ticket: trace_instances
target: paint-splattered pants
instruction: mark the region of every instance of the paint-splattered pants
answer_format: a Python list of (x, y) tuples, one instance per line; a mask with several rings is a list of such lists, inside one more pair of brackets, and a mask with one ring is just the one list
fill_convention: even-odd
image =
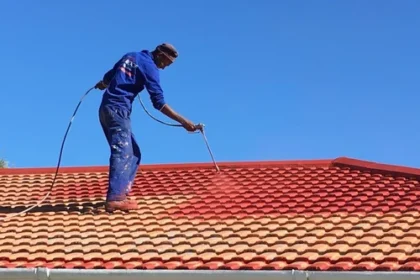
[(107, 201), (124, 200), (129, 193), (141, 160), (141, 153), (138, 145), (132, 132), (131, 125), (130, 112), (121, 108), (108, 106), (101, 106), (99, 110), (99, 116), (100, 122), (109, 145), (111, 154), (109, 160), (109, 185), (106, 197)]

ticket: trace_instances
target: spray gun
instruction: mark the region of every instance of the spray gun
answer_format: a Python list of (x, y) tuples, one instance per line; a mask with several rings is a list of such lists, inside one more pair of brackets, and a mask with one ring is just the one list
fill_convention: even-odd
[(220, 172), (220, 170), (215, 160), (212, 152), (208, 143), (207, 139), (205, 135), (204, 129), (205, 125), (201, 123), (200, 123), (196, 125), (196, 129), (200, 131), (203, 136), (204, 139), (208, 150), (210, 154), (214, 164), (217, 172)]

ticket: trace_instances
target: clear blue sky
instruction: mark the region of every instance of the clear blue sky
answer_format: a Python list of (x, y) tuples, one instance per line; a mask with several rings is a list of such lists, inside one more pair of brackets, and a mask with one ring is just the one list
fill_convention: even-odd
[[(53, 1), (6, 1), (0, 2), (1, 120), (0, 157), (6, 158), (13, 167), (40, 167), (56, 165), (62, 140), (70, 118), (81, 97), (125, 52), (152, 49), (161, 42), (170, 42), (177, 47), (181, 57), (171, 66), (160, 73), (167, 102), (179, 112), (194, 121), (206, 124), (208, 139), (217, 161), (320, 159), (344, 156), (387, 163), (420, 167), (420, 131), (419, 126), (420, 82), (420, 2), (412, 0), (400, 1), (253, 1), (247, 0), (209, 1)], [(132, 124), (143, 153), (143, 163), (207, 162), (211, 160), (201, 135), (188, 133), (183, 129), (164, 126), (147, 117), (137, 99), (133, 109)], [(68, 136), (61, 166), (108, 165), (109, 150), (99, 124), (97, 112), (102, 92), (95, 90), (86, 97), (75, 118)], [(140, 96), (154, 116), (169, 121), (164, 115), (153, 109), (147, 92), (143, 91)]]

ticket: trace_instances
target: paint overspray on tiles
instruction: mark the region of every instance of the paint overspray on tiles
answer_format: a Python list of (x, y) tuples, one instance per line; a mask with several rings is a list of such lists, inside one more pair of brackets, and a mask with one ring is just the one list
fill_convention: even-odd
[[(383, 214), (397, 213), (404, 209), (411, 210), (420, 210), (420, 204), (416, 199), (420, 195), (418, 182), (407, 180), (398, 182), (399, 188), (394, 187), (396, 183), (394, 179), (367, 173), (361, 174), (356, 171), (352, 174), (339, 174), (336, 169), (318, 169), (306, 177), (294, 176), (298, 173), (298, 169), (291, 169), (280, 170), (280, 176), (275, 170), (265, 169), (266, 173), (253, 169), (243, 170), (243, 176), (234, 171), (225, 170), (224, 175), (207, 173), (205, 179), (189, 183), (198, 186), (188, 191), (193, 198), (173, 207), (167, 210), (177, 217), (199, 218), (204, 215), (208, 217), (214, 215), (223, 218), (229, 217), (233, 214), (239, 217), (277, 217), (281, 215), (287, 215), (291, 217), (302, 215), (309, 217), (316, 215), (329, 215), (333, 213), (339, 215), (350, 215), (354, 214), (365, 215), (372, 211)], [(357, 184), (343, 182), (350, 179), (357, 174), (364, 179)], [(389, 182), (388, 188), (381, 188), (370, 182), (376, 182), (380, 185), (382, 179)], [(318, 183), (315, 185), (311, 184), (314, 179)]]

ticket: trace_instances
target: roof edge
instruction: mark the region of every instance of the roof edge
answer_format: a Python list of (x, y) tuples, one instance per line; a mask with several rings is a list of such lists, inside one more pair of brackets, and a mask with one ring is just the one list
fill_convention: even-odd
[(0, 279), (32, 279), (36, 280), (47, 279), (62, 279), (99, 280), (118, 279), (122, 280), (141, 279), (147, 280), (160, 279), (168, 280), (183, 279), (207, 279), (230, 280), (254, 280), (258, 279), (273, 280), (315, 279), (335, 280), (336, 279), (350, 280), (371, 279), (402, 280), (417, 279), (420, 275), (419, 271), (337, 271), (325, 270), (327, 271), (313, 271), (296, 269), (274, 270), (229, 270), (217, 269), (212, 271), (196, 269), (170, 270), (153, 269), (149, 270), (129, 269), (52, 269), (44, 267), (38, 267), (34, 268), (20, 268), (0, 269)]
[[(317, 160), (282, 160), (276, 161), (272, 160), (262, 161), (233, 161), (217, 162), (217, 165), (221, 168), (255, 168), (300, 166), (322, 166), (328, 167), (331, 163), (333, 159), (319, 159)], [(143, 170), (168, 170), (203, 169), (214, 169), (215, 167), (213, 162), (198, 162), (196, 163), (173, 163), (151, 164), (141, 164), (140, 169)], [(8, 168), (0, 169), (0, 174), (33, 174), (54, 173), (57, 168), (55, 167), (27, 167), (23, 168), (20, 167), (16, 168)], [(59, 173), (107, 172), (109, 167), (104, 165), (105, 166), (68, 166), (59, 168)]]
[(346, 157), (339, 157), (331, 161), (331, 165), (337, 167), (347, 167), (363, 171), (373, 171), (384, 174), (388, 174), (394, 176), (399, 176), (412, 178), (420, 181), (420, 168), (416, 168), (398, 165), (380, 163), (372, 161), (362, 160)]

